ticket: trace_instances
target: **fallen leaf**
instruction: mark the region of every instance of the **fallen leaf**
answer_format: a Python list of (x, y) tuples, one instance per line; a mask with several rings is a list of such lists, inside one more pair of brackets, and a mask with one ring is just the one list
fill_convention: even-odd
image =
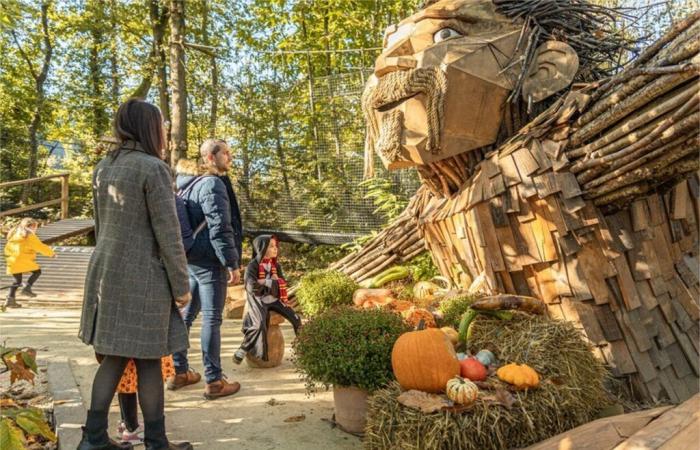
[(484, 396), (483, 399), (492, 403), (499, 405), (504, 406), (508, 409), (510, 409), (516, 401), (515, 397), (511, 393), (506, 390), (502, 388), (497, 388), (495, 395)]
[(289, 418), (284, 419), (284, 422), (289, 423), (296, 422), (300, 422), (305, 420), (306, 416), (303, 414), (295, 416), (293, 416), (287, 417)]
[(283, 405), (286, 403), (278, 401), (274, 398), (272, 398), (266, 402), (269, 406), (276, 406)]
[(397, 399), (402, 405), (416, 409), (417, 409), (425, 413), (430, 413), (438, 411), (444, 407), (448, 407), (452, 406), (451, 402), (445, 398), (438, 395), (428, 393), (416, 390), (409, 390), (399, 395)]

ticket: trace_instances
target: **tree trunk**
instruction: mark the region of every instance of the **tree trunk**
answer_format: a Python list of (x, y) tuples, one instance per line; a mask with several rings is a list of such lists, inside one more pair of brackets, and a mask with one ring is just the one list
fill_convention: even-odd
[(158, 81), (159, 103), (162, 116), (168, 128), (165, 130), (166, 140), (165, 144), (166, 154), (166, 160), (170, 161), (170, 126), (171, 121), (170, 108), (170, 100), (168, 90), (168, 81), (167, 72), (168, 62), (164, 43), (169, 16), (169, 11), (166, 5), (160, 5), (160, 0), (150, 0), (150, 16), (155, 56), (156, 72)]
[(184, 40), (185, 36), (185, 0), (170, 0), (170, 85), (172, 94), (170, 144), (170, 163), (174, 166), (180, 158), (186, 157), (187, 151), (187, 94), (186, 85)]
[(110, 63), (111, 98), (112, 107), (116, 111), (120, 102), (120, 84), (117, 55), (118, 57), (117, 42), (118, 34), (117, 13), (117, 6), (115, 0), (111, 0), (110, 5), (110, 20), (111, 32), (109, 57)]
[[(37, 176), (38, 156), (38, 133), (41, 127), (42, 112), (44, 112), (45, 94), (44, 86), (49, 70), (53, 52), (53, 48), (50, 39), (49, 32), (48, 15), (49, 1), (43, 1), (41, 5), (41, 20), (43, 47), (42, 51), (43, 55), (43, 60), (41, 70), (37, 73), (31, 61), (21, 46), (14, 31), (11, 32), (14, 40), (23, 58), (27, 64), (29, 71), (35, 82), (36, 102), (31, 122), (28, 131), (29, 135), (30, 151), (28, 169), (28, 178), (33, 178)], [(26, 184), (20, 198), (21, 203), (26, 203), (29, 198), (31, 191), (31, 184)]]
[[(208, 130), (208, 135), (211, 139), (216, 137), (218, 114), (218, 89), (219, 91), (218, 69), (215, 52), (205, 52), (209, 56), (211, 68), (211, 99), (209, 119)], [(203, 45), (209, 48), (210, 44), (209, 32), (208, 28), (209, 22), (209, 10), (207, 2), (204, 1), (202, 15), (202, 27), (201, 31)]]
[(89, 16), (93, 22), (90, 25), (91, 42), (90, 49), (90, 56), (88, 62), (92, 92), (92, 110), (93, 120), (92, 127), (93, 135), (97, 138), (103, 136), (108, 127), (108, 120), (103, 100), (103, 88), (104, 80), (102, 74), (102, 64), (100, 53), (104, 44), (105, 40), (103, 31), (105, 26), (105, 7), (104, 0), (93, 0), (88, 7), (93, 10)]
[[(310, 113), (309, 118), (313, 141), (315, 164), (315, 168), (317, 179), (320, 183), (322, 181), (322, 177), (319, 154), (318, 145), (319, 134), (316, 119), (314, 96), (313, 89), (314, 79), (313, 66), (310, 54), (307, 51), (306, 55), (306, 59), (308, 82), (308, 89)], [(302, 36), (305, 42), (308, 42), (308, 34), (306, 24), (306, 19), (305, 10), (302, 10), (301, 21)]]

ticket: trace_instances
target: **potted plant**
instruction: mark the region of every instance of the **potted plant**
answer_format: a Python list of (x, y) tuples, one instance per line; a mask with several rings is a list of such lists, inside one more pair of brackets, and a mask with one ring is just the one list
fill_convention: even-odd
[(391, 353), (393, 345), (400, 335), (411, 329), (399, 315), (392, 312), (376, 309), (357, 309), (347, 306), (340, 306), (320, 314), (304, 325), (293, 345), (294, 351), (293, 361), (306, 383), (307, 392), (312, 393), (322, 386), (326, 388), (333, 386), (334, 390), (335, 422), (344, 430), (353, 433), (361, 433), (364, 429), (368, 394), (394, 379), (391, 363)]

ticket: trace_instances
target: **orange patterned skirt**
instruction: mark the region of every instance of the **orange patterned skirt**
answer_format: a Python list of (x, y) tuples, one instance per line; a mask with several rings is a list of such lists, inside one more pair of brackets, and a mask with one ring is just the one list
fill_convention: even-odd
[[(129, 394), (137, 393), (137, 388), (138, 384), (136, 367), (132, 358), (128, 363), (120, 380), (117, 390), (118, 393)], [(161, 358), (161, 367), (163, 378), (164, 380), (175, 375), (175, 371), (172, 356), (166, 356)]]

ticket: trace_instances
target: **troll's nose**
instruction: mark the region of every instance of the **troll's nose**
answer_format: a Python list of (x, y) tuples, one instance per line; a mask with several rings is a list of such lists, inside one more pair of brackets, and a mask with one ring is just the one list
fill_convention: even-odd
[(415, 68), (417, 64), (417, 60), (413, 57), (414, 51), (411, 41), (407, 38), (398, 42), (394, 45), (383, 52), (376, 60), (374, 72), (377, 78), (391, 72), (401, 70), (407, 70)]

